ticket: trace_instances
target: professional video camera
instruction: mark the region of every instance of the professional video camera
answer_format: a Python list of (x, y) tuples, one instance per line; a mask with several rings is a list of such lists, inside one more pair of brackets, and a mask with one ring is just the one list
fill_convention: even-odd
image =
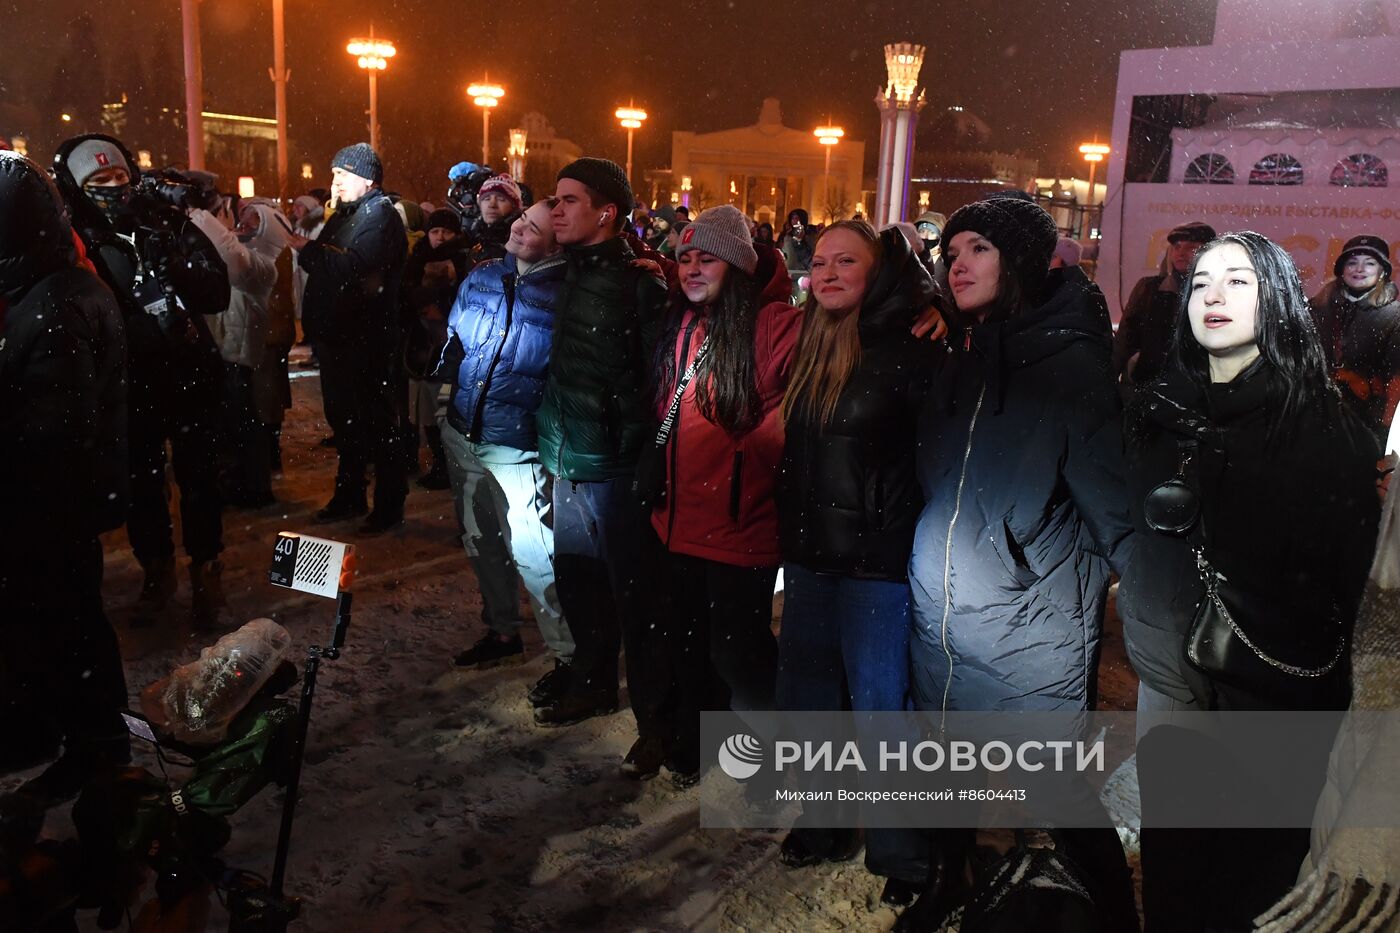
[(494, 174), (491, 170), (469, 162), (463, 162), (453, 166), (449, 173), (450, 186), (446, 197), (448, 205), (458, 213), (463, 222), (464, 230), (470, 227), (480, 215), (475, 199), (483, 183)]
[(133, 286), (138, 301), (146, 311), (157, 316), (165, 334), (198, 343), (198, 330), (177, 293), (172, 270), (187, 262), (189, 245), (184, 236), (189, 209), (215, 210), (221, 197), (214, 185), (214, 176), (203, 173), (184, 173), (170, 168), (145, 174), (132, 187), (122, 207), (136, 231), (135, 245), (142, 262)]
[(174, 221), (175, 213), (196, 208), (210, 209), (218, 202), (219, 194), (213, 186), (190, 180), (174, 170), (166, 170), (144, 174), (132, 188), (127, 205), (141, 226), (152, 228), (168, 228)]

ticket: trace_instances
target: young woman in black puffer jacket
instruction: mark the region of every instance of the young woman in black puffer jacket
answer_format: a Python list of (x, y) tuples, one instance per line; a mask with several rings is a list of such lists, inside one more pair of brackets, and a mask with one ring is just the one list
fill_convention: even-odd
[[(1130, 658), (1140, 677), (1138, 715), (1186, 710), (1344, 710), (1348, 697), (1346, 645), (1375, 547), (1379, 512), (1375, 483), (1379, 445), (1334, 389), (1296, 269), (1285, 250), (1257, 233), (1223, 235), (1201, 249), (1191, 269), (1166, 369), (1160, 380), (1137, 396), (1128, 413), (1129, 502), (1137, 532), (1132, 558), (1120, 584), (1118, 602)], [(1185, 729), (1148, 729), (1137, 747), (1144, 820), (1142, 848), (1144, 907), (1148, 931), (1251, 930), (1253, 919), (1291, 888), (1309, 845), (1308, 829), (1163, 829), (1150, 825), (1163, 804), (1191, 798), (1180, 763), (1183, 750), (1200, 748)], [(1258, 650), (1275, 660), (1313, 673), (1275, 677), (1279, 689), (1267, 695), (1194, 666), (1183, 649), (1205, 589), (1192, 549), (1198, 547), (1234, 589), (1266, 600), (1269, 610), (1234, 619)], [(1321, 788), (1331, 738), (1309, 744), (1302, 729), (1289, 753), (1296, 766), (1283, 780), (1293, 788), (1305, 781)], [(1179, 476), (1194, 493), (1200, 516), (1188, 528), (1169, 525), (1159, 486)]]
[[(865, 222), (842, 221), (823, 230), (812, 258), (812, 293), (782, 409), (787, 431), (778, 494), (780, 542), (784, 565), (785, 602), (779, 643), (778, 708), (786, 710), (900, 710), (906, 708), (909, 685), (910, 604), (907, 565), (922, 499), (915, 470), (917, 414), (937, 371), (941, 349), (909, 332), (916, 316), (933, 301), (934, 283), (898, 229), (877, 233)], [(866, 833), (867, 867), (891, 879), (886, 892), (922, 881), (926, 870), (920, 839), (889, 829)], [(781, 858), (792, 867), (849, 858), (859, 844), (855, 829), (824, 829), (798, 824), (783, 843)]]

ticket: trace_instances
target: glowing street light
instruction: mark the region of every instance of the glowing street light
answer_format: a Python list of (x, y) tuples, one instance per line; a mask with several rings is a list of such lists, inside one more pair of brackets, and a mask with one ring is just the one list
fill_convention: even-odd
[(829, 195), (829, 181), (830, 161), (832, 149), (844, 136), (844, 131), (842, 127), (831, 125), (824, 125), (816, 128), (813, 132), (819, 143), (824, 147), (825, 153), (821, 208), (830, 222), (830, 213), (827, 206), (830, 200)]
[(389, 60), (399, 53), (389, 39), (376, 39), (371, 27), (368, 39), (352, 39), (344, 49), (355, 57), (357, 64), (369, 73), (369, 147), (375, 151), (379, 152), (379, 85), (375, 83), (379, 73), (389, 66)]
[(396, 48), (389, 40), (375, 39), (371, 35), (371, 39), (357, 39), (350, 42), (347, 46), (347, 53), (357, 57), (358, 66), (370, 70), (381, 71), (387, 68), (387, 59), (396, 55)]
[(506, 91), (501, 87), (490, 83), (488, 79), (479, 84), (474, 84), (468, 87), (467, 95), (473, 99), (473, 103), (482, 108), (483, 130), (482, 166), (489, 169), (489, 116), (491, 109), (496, 107)]
[(636, 129), (640, 129), (647, 116), (647, 112), (630, 104), (626, 107), (620, 107), (615, 110), (615, 115), (621, 126), (627, 130), (627, 147), (626, 170), (629, 183), (631, 183), (633, 162), (633, 135)]
[(1102, 162), (1111, 151), (1109, 145), (1099, 144), (1096, 140), (1091, 143), (1082, 144), (1077, 148), (1089, 165), (1089, 183), (1088, 199), (1090, 208), (1095, 207), (1096, 195), (1094, 184), (1096, 170), (1098, 163)]

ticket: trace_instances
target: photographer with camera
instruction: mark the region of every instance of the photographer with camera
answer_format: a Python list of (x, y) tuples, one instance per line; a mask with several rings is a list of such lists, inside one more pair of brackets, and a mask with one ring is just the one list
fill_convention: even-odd
[(126, 327), (129, 375), (129, 457), (131, 504), (127, 517), (129, 541), (146, 576), (131, 618), (135, 624), (151, 624), (160, 616), (177, 588), (174, 564), (175, 548), (165, 478), (167, 440), (179, 489), (183, 543), (190, 560), (191, 620), (205, 626), (218, 616), (223, 528), (216, 470), (217, 428), (222, 360), (204, 317), (224, 312), (230, 300), (228, 273), (214, 246), (189, 216), (203, 207), (198, 188), (174, 179), (141, 174), (123, 143), (108, 135), (90, 134), (69, 139), (60, 146), (50, 168), (74, 226), (99, 274), (116, 295)]

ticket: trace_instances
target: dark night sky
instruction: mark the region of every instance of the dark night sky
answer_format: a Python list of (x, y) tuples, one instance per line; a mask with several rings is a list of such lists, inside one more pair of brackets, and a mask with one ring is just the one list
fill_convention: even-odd
[[(922, 74), (931, 112), (957, 102), (993, 126), (995, 147), (1037, 156), (1044, 172), (1079, 164), (1074, 148), (1085, 137), (1109, 132), (1119, 52), (1124, 49), (1209, 44), (1214, 20), (1213, 0), (1129, 0), (1004, 0), (979, 4), (850, 0), (669, 0), (649, 5), (626, 0), (521, 0), (478, 5), (446, 0), (286, 0), (291, 137), (305, 153), (324, 158), (339, 144), (363, 137), (366, 85), (343, 45), (371, 25), (401, 49), (379, 86), (387, 155), (430, 132), (446, 143), (459, 140), (462, 159), (480, 153), (480, 112), (465, 100), (464, 86), (486, 70), (508, 90), (492, 126), (502, 129), (526, 110), (539, 110), (588, 152), (623, 160), (626, 143), (611, 114), (631, 96), (652, 115), (637, 139), (637, 169), (669, 164), (671, 130), (711, 130), (752, 123), (764, 96), (780, 97), (786, 124), (803, 128), (822, 122), (827, 114), (866, 144), (870, 165), (877, 147), (878, 119), (871, 99), (884, 80), (882, 44), (907, 39), (929, 46)], [(137, 0), (138, 16), (125, 4), (93, 4), (86, 0), (0, 0), (0, 88), (10, 100), (43, 102), (57, 52), (67, 46), (67, 25), (81, 10), (91, 10), (112, 79), (134, 55), (148, 61), (157, 52), (155, 34), (163, 20), (178, 43), (179, 0)], [(272, 116), (270, 0), (203, 0), (206, 109)], [(164, 53), (180, 59), (178, 44)]]

